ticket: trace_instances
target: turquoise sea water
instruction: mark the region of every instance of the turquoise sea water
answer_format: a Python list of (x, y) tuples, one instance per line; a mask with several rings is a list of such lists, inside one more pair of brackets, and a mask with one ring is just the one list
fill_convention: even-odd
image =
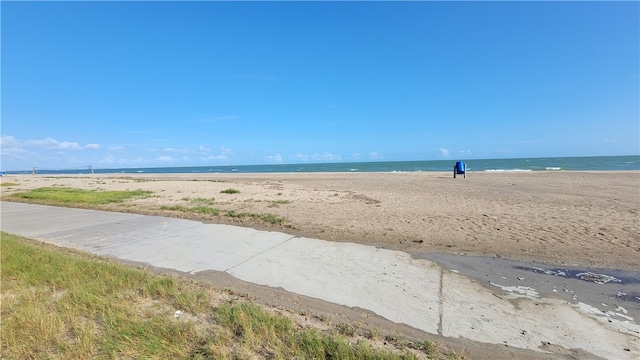
[[(640, 156), (635, 154), (630, 156), (580, 157), (535, 158), (501, 159), (468, 159), (409, 161), (364, 162), (338, 163), (284, 164), (222, 166), (174, 167), (93, 169), (94, 173), (155, 173), (159, 174), (174, 173), (277, 173), (306, 172), (418, 172), (451, 171), (455, 161), (464, 161), (469, 172), (477, 171), (496, 172), (531, 171), (583, 171), (606, 170), (610, 171), (629, 170), (640, 170)], [(89, 166), (81, 168), (62, 170), (36, 168), (36, 174), (87, 174), (91, 172)], [(8, 174), (31, 174), (31, 170), (6, 172)]]

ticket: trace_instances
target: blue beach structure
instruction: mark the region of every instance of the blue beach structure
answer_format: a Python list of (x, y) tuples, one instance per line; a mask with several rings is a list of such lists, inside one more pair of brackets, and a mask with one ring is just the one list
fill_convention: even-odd
[(464, 178), (466, 178), (466, 166), (464, 162), (459, 161), (455, 163), (453, 171), (453, 177), (456, 178), (456, 175), (463, 175)]

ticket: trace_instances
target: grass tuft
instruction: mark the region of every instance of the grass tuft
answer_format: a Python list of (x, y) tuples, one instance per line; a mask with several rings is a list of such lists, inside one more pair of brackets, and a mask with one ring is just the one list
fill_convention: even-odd
[(243, 212), (237, 212), (230, 210), (225, 213), (226, 216), (234, 218), (243, 218), (247, 217), (261, 220), (268, 223), (275, 225), (283, 224), (286, 220), (285, 218), (277, 215), (268, 213), (266, 214), (262, 214)]
[(289, 204), (293, 202), (290, 200), (273, 200), (268, 202), (272, 205), (270, 206), (277, 206), (285, 204)]
[(215, 203), (215, 199), (213, 198), (204, 198), (198, 197), (196, 198), (186, 197), (181, 200), (186, 201), (188, 201), (196, 204), (207, 205), (214, 205)]
[(176, 211), (206, 214), (215, 216), (222, 215), (229, 217), (238, 219), (247, 218), (257, 219), (270, 224), (277, 225), (283, 224), (287, 219), (274, 214), (262, 214), (243, 212), (238, 212), (231, 210), (225, 211), (224, 213), (219, 210), (220, 209), (204, 206), (187, 207), (182, 205), (164, 205), (159, 208), (162, 210)]
[(271, 203), (278, 204), (289, 204), (293, 202), (290, 200), (273, 200), (275, 201), (271, 201)]
[(159, 208), (162, 210), (178, 211), (205, 214), (216, 216), (220, 215), (220, 209), (204, 206), (187, 207), (180, 205), (164, 205)]
[(357, 330), (355, 327), (349, 324), (339, 324), (336, 326), (336, 330), (339, 334), (351, 337), (355, 335)]
[(416, 348), (421, 350), (427, 353), (427, 354), (434, 355), (438, 353), (437, 345), (435, 343), (428, 340), (424, 340), (423, 342), (416, 344)]
[(236, 189), (231, 188), (224, 190), (220, 191), (220, 193), (233, 194), (241, 193), (240, 192), (240, 191)]

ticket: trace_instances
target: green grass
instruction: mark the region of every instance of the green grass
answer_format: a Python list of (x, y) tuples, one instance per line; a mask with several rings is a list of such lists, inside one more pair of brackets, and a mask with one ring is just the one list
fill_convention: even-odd
[(34, 202), (52, 205), (95, 205), (115, 203), (120, 203), (133, 198), (145, 198), (151, 196), (152, 192), (140, 190), (128, 191), (108, 191), (88, 190), (60, 187), (44, 187), (10, 195), (9, 198), (22, 199)]
[(428, 340), (424, 340), (423, 342), (419, 343), (417, 343), (417, 348), (427, 353), (428, 354), (437, 354), (439, 351), (436, 344), (435, 343)]
[(240, 192), (240, 191), (236, 189), (231, 188), (224, 190), (220, 191), (220, 193), (233, 194), (241, 193)]
[(226, 212), (225, 215), (229, 217), (236, 218), (245, 218), (245, 217), (262, 220), (264, 222), (276, 225), (283, 224), (286, 220), (286, 218), (273, 214), (268, 213), (266, 214), (262, 214), (243, 212), (236, 212), (231, 210)]
[(290, 200), (273, 200), (268, 202), (270, 202), (270, 203), (274, 205), (289, 204), (293, 202)]
[(161, 210), (167, 210), (187, 212), (212, 215), (217, 217), (220, 213), (219, 209), (206, 206), (202, 206), (188, 207), (180, 205), (164, 205), (166, 206), (161, 206)]
[(349, 336), (354, 336), (356, 333), (357, 329), (353, 326), (349, 324), (339, 324), (335, 327), (338, 334)]
[(185, 201), (192, 202), (192, 203), (204, 205), (214, 205), (215, 203), (215, 199), (213, 198), (204, 198), (198, 197), (196, 198), (186, 197), (181, 200)]
[(250, 218), (262, 221), (269, 224), (278, 225), (285, 224), (286, 218), (274, 214), (266, 213), (268, 214), (263, 214), (244, 212), (238, 212), (231, 210), (223, 212), (219, 209), (206, 206), (197, 206), (191, 207), (180, 205), (164, 205), (160, 207), (161, 210), (178, 211), (190, 213), (206, 214), (216, 216), (225, 216), (238, 219), (245, 218)]
[(7, 358), (95, 358), (186, 357), (194, 346), (190, 343), (206, 340), (206, 335), (191, 323), (173, 321), (172, 313), (188, 304), (189, 311), (196, 313), (205, 313), (213, 310), (207, 299), (206, 293), (189, 282), (180, 282), (174, 278), (156, 275), (92, 257), (74, 255), (63, 250), (57, 250), (37, 245), (20, 237), (1, 233), (2, 259), (2, 355)]
[[(26, 201), (30, 202), (50, 205), (84, 207), (96, 207), (94, 206), (114, 203), (121, 203), (127, 200), (134, 199), (145, 198), (151, 196), (152, 192), (140, 190), (128, 191), (109, 191), (87, 190), (53, 186), (35, 189), (10, 195), (5, 198), (9, 200)], [(224, 212), (214, 207), (208, 206), (216, 202), (213, 198), (194, 198), (186, 197), (181, 200), (193, 202), (197, 206), (169, 205), (164, 205), (159, 208), (163, 210), (177, 211), (215, 216), (221, 215), (233, 218), (250, 218), (262, 221), (269, 224), (280, 225), (284, 223), (287, 219), (274, 214), (262, 214), (243, 212), (228, 211)]]
[[(225, 297), (226, 292), (218, 291), (203, 283), (159, 275), (93, 256), (44, 244), (1, 232), (2, 325), (0, 331), (3, 358), (14, 359), (30, 358), (65, 359), (85, 358), (106, 359), (122, 358), (131, 359), (145, 358), (162, 359), (242, 359), (246, 358), (307, 359), (412, 359), (416, 357), (407, 349), (400, 350), (374, 349), (367, 341), (355, 340), (343, 335), (332, 335), (313, 328), (296, 325), (290, 319), (244, 299)], [(354, 335), (355, 328), (342, 325), (341, 332)], [(176, 310), (184, 311), (182, 315), (175, 317)], [(423, 347), (432, 346), (427, 342), (423, 342)]]
[(0, 186), (5, 187), (16, 186), (20, 185), (18, 183), (8, 182), (2, 182), (1, 184), (0, 182)]

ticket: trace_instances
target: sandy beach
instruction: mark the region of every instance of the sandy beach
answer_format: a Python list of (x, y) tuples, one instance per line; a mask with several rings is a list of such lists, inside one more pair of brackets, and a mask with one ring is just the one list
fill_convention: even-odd
[[(107, 210), (179, 217), (285, 232), (290, 234), (333, 241), (345, 241), (372, 245), (416, 254), (432, 252), (496, 257), (554, 264), (640, 270), (640, 171), (590, 172), (539, 172), (471, 173), (465, 178), (453, 179), (451, 173), (308, 173), (210, 174), (11, 175), (2, 177), (2, 195), (43, 187), (56, 186), (103, 190), (148, 190), (153, 192), (152, 197), (98, 207)], [(193, 207), (203, 203), (220, 210), (220, 216), (162, 209), (163, 206), (179, 205)], [(270, 224), (254, 217), (239, 218), (225, 215), (229, 212), (276, 215), (286, 220), (281, 224)], [(228, 189), (235, 189), (236, 193), (221, 193)]]

